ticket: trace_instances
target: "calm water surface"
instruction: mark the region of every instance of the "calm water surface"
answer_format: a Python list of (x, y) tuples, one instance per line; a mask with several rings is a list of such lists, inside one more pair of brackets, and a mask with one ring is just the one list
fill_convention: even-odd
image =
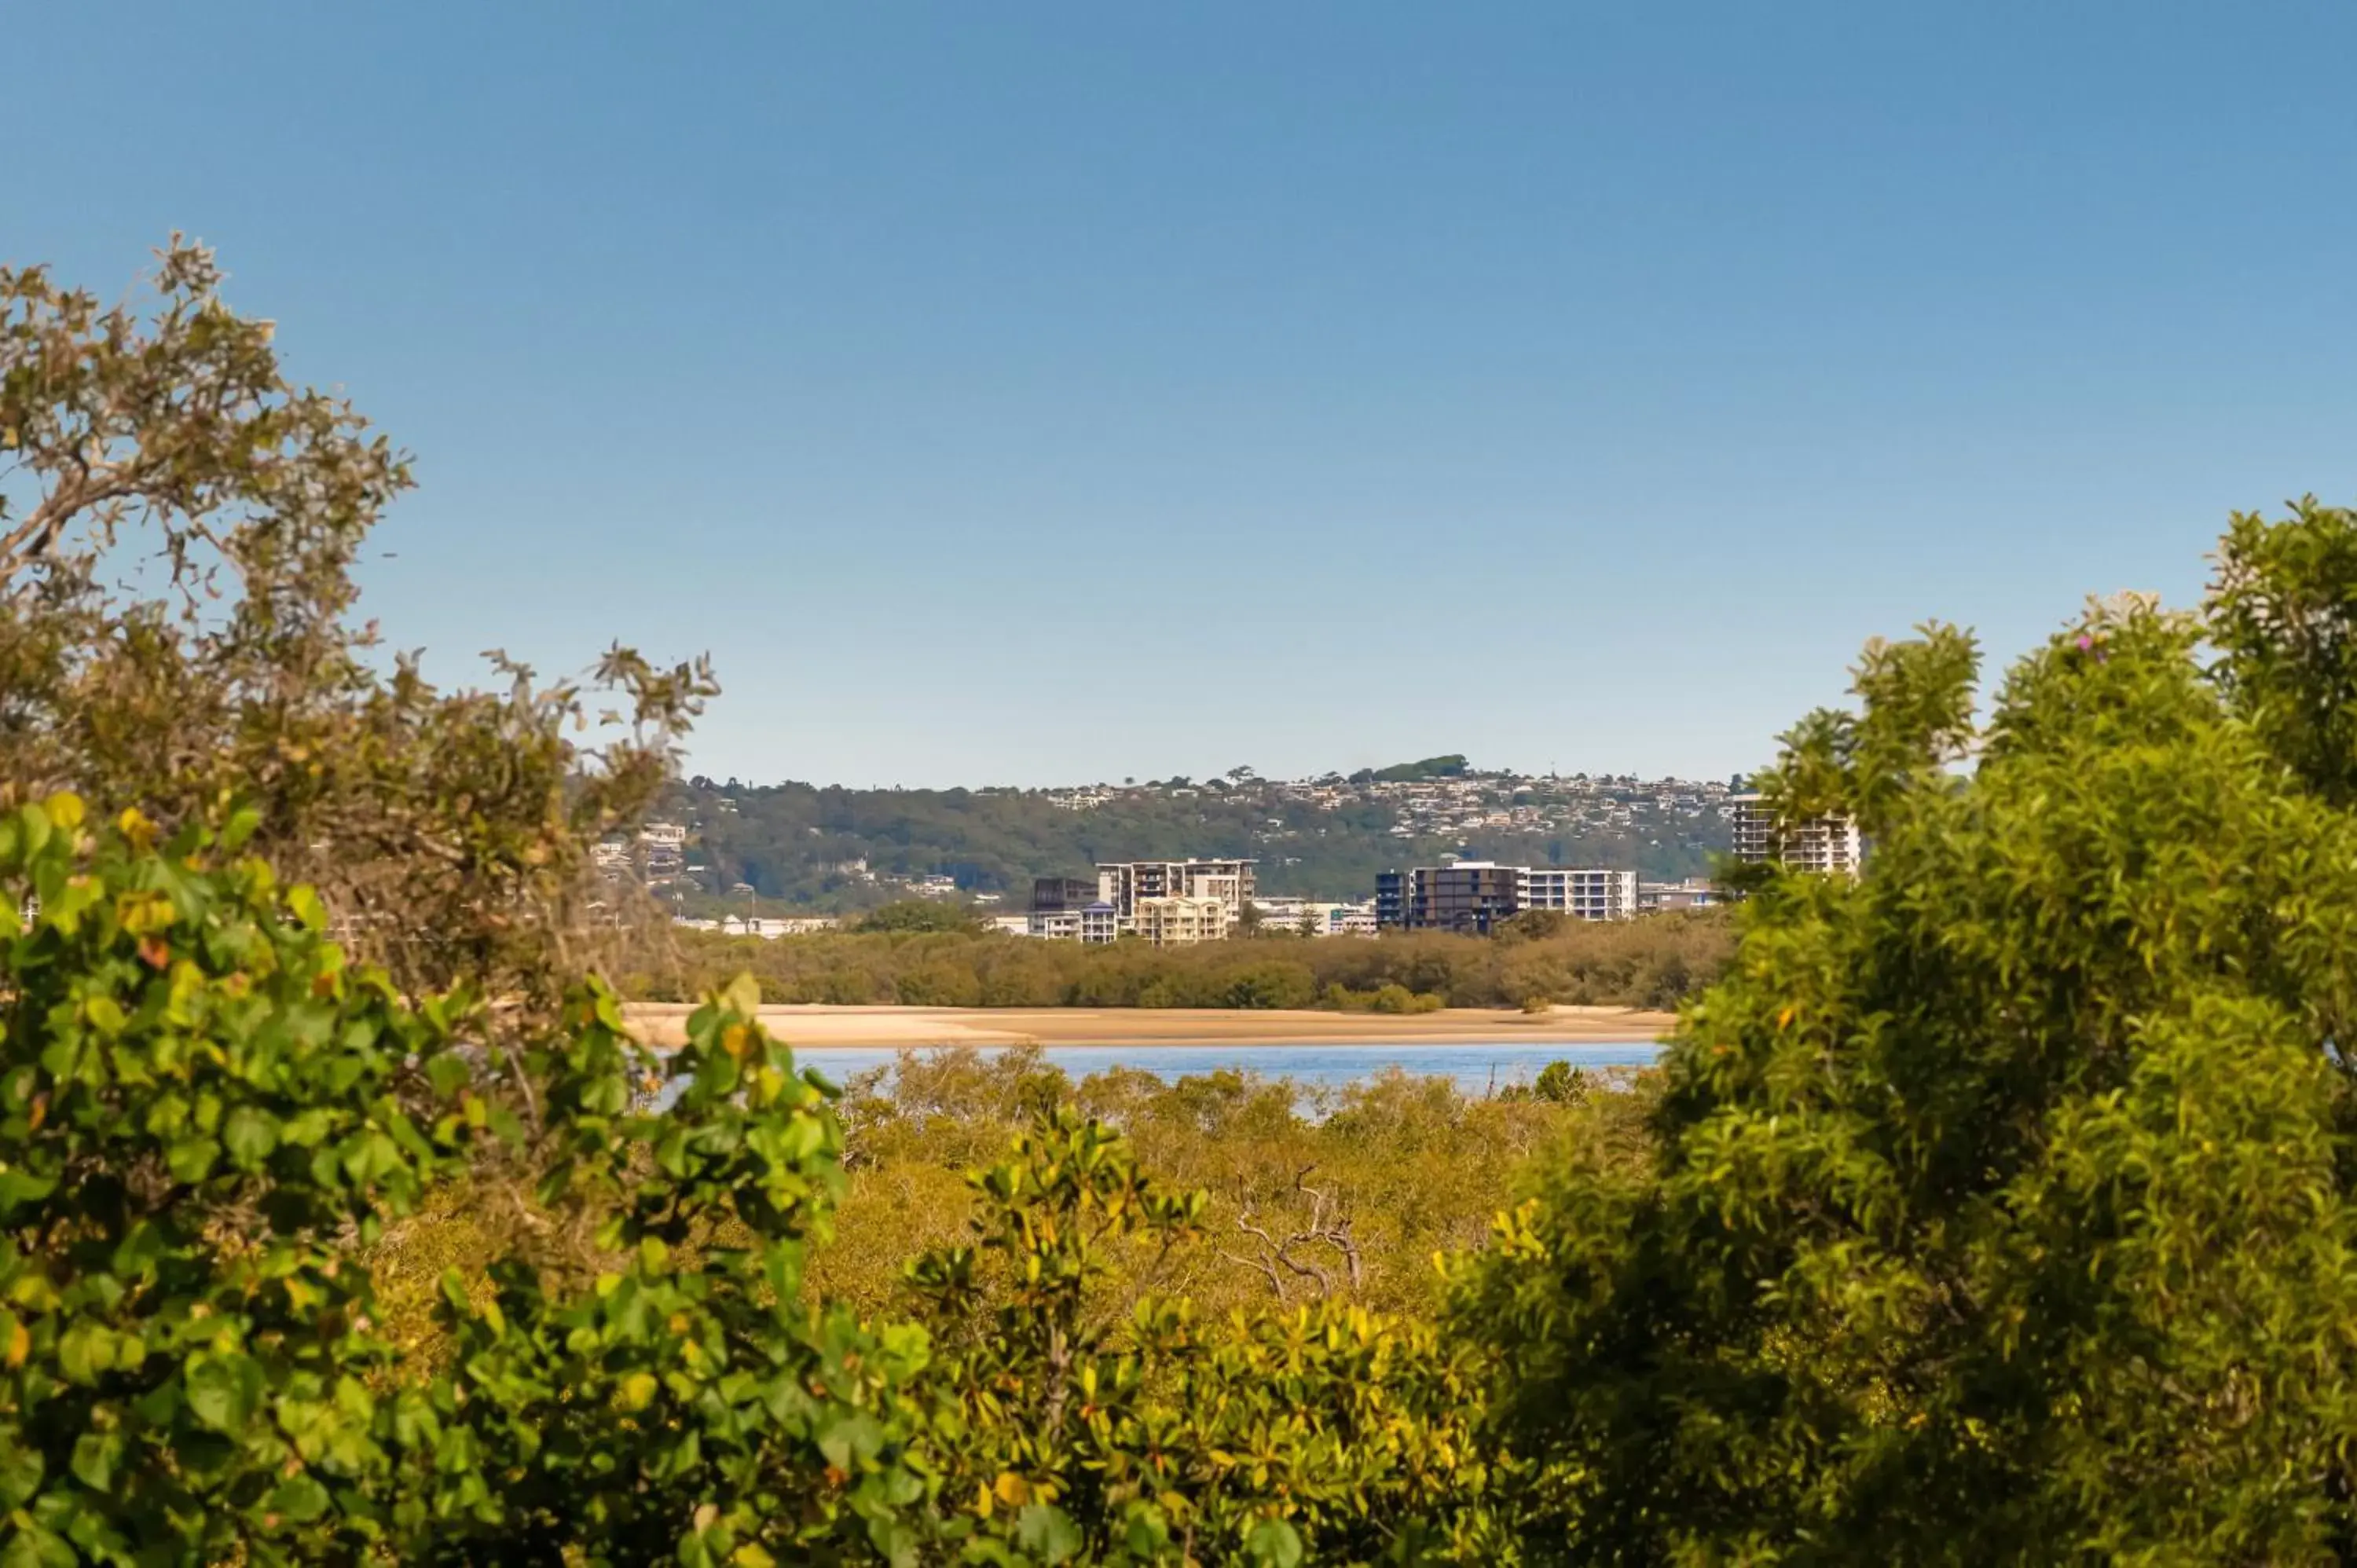
[[(1043, 1046), (1043, 1058), (1077, 1079), (1119, 1066), (1145, 1069), (1168, 1080), (1229, 1069), (1293, 1080), (1306, 1087), (1337, 1088), (1397, 1069), (1411, 1074), (1450, 1078), (1464, 1093), (1478, 1096), (1491, 1089), (1529, 1082), (1548, 1063), (1561, 1059), (1581, 1069), (1642, 1067), (1653, 1064), (1660, 1047), (1649, 1039), (1624, 1042), (1455, 1044), (1403, 1044)], [(834, 1083), (898, 1059), (897, 1050), (842, 1047), (798, 1052), (798, 1061), (816, 1067)], [(1000, 1047), (971, 1047), (991, 1055)]]

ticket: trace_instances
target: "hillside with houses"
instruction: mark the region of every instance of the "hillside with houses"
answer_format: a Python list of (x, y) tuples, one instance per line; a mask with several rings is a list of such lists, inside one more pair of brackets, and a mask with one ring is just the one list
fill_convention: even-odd
[(1260, 889), (1272, 896), (1366, 898), (1381, 871), (1453, 856), (1540, 865), (1608, 866), (1673, 880), (1700, 874), (1730, 845), (1735, 782), (1603, 774), (1535, 775), (1473, 768), (1461, 757), (1441, 757), (1379, 770), (1277, 779), (1242, 767), (1217, 777), (1098, 782), (1035, 789), (862, 789), (791, 782), (768, 787), (698, 777), (677, 787), (664, 804), (667, 859), (660, 880), (683, 909), (745, 901), (823, 912), (852, 911), (917, 897), (1013, 911), (1022, 908), (1035, 877), (1086, 873), (1096, 862), (1198, 856), (1246, 856), (1258, 862)]

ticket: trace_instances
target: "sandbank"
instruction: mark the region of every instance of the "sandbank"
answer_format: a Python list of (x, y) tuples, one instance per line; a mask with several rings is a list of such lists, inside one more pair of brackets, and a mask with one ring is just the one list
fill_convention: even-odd
[[(1453, 1009), (1407, 1015), (1297, 1010), (1096, 1008), (951, 1008), (796, 1004), (763, 1006), (759, 1017), (768, 1031), (797, 1048), (815, 1050), (963, 1045), (1204, 1045), (1601, 1043), (1648, 1042), (1663, 1037), (1676, 1023), (1671, 1013), (1615, 1007), (1559, 1005), (1542, 1015), (1513, 1010)], [(691, 1004), (647, 1003), (625, 1007), (633, 1028), (651, 1045), (681, 1044)]]

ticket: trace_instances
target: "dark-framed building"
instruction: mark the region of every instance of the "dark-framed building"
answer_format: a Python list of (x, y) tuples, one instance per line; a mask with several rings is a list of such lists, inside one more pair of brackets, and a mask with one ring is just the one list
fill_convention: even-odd
[(1080, 911), (1098, 900), (1099, 889), (1096, 880), (1062, 876), (1035, 877), (1031, 906), (1032, 912), (1051, 914)]
[[(1498, 921), (1512, 918), (1522, 908), (1520, 868), (1482, 862), (1469, 862), (1379, 874), (1377, 893), (1378, 922), (1407, 929), (1434, 929), (1485, 935)], [(1386, 907), (1395, 918), (1386, 920)]]

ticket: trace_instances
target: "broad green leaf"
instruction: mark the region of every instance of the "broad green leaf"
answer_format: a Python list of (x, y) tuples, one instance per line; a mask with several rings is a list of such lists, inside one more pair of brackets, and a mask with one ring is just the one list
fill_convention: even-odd
[(1078, 1554), (1083, 1543), (1082, 1533), (1071, 1519), (1060, 1509), (1050, 1505), (1034, 1503), (1024, 1508), (1017, 1516), (1017, 1541), (1040, 1563), (1051, 1564), (1066, 1562)]
[(22, 1443), (0, 1444), (0, 1507), (13, 1509), (22, 1506), (38, 1490), (45, 1470), (43, 1459), (37, 1448)]
[(114, 1334), (105, 1326), (87, 1318), (78, 1318), (69, 1325), (59, 1338), (56, 1351), (59, 1369), (70, 1381), (84, 1384), (92, 1383), (114, 1364)]
[(222, 1125), (222, 1142), (231, 1160), (239, 1168), (251, 1172), (259, 1169), (280, 1142), (278, 1122), (265, 1111), (251, 1106), (241, 1106), (230, 1112)]
[(261, 1365), (250, 1358), (236, 1352), (201, 1353), (189, 1359), (183, 1374), (188, 1406), (200, 1421), (218, 1431), (236, 1435), (259, 1410), (266, 1384)]
[(198, 1135), (176, 1139), (167, 1147), (166, 1159), (167, 1166), (177, 1180), (188, 1185), (201, 1184), (209, 1177), (221, 1151), (219, 1144), (212, 1138)]
[(265, 1505), (268, 1511), (296, 1522), (310, 1522), (322, 1517), (329, 1509), (331, 1500), (327, 1489), (307, 1471), (286, 1479), (272, 1491)]
[(1260, 1568), (1297, 1568), (1304, 1559), (1304, 1548), (1298, 1534), (1288, 1522), (1279, 1520), (1264, 1520), (1254, 1526), (1246, 1535), (1244, 1548), (1247, 1560)]
[(297, 885), (288, 890), (285, 898), (288, 910), (305, 928), (314, 932), (324, 931), (328, 922), (327, 912), (317, 893), (309, 886)]
[(0, 1545), (0, 1568), (77, 1568), (81, 1558), (63, 1538), (28, 1519), (14, 1525), (5, 1545)]
[(75, 1444), (70, 1466), (75, 1477), (92, 1490), (103, 1493), (112, 1490), (125, 1448), (125, 1440), (120, 1432), (90, 1432), (82, 1434)]

